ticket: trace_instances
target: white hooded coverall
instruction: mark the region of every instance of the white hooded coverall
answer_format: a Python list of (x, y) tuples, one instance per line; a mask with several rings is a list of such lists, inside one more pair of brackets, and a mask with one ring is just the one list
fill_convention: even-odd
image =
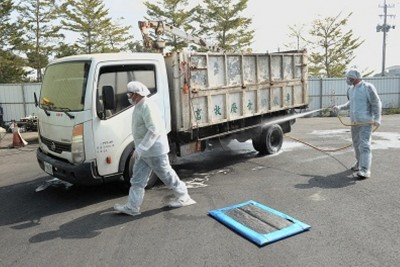
[[(376, 123), (380, 124), (381, 118), (381, 112), (382, 106), (381, 101), (373, 84), (365, 82), (363, 80), (354, 86), (350, 87), (348, 92), (349, 102), (337, 107), (340, 109), (346, 110), (350, 109), (350, 117), (351, 123), (355, 125), (351, 127), (351, 134), (356, 158), (359, 168), (370, 172), (372, 156), (370, 145), (371, 146), (372, 125), (368, 123)], [(361, 125), (366, 122), (367, 124)]]
[(135, 151), (135, 162), (133, 168), (133, 174), (131, 180), (131, 186), (129, 192), (128, 203), (128, 207), (135, 211), (139, 211), (144, 196), (145, 188), (152, 170), (169, 189), (172, 189), (176, 197), (183, 197), (189, 194), (185, 183), (181, 181), (176, 173), (170, 165), (168, 156), (169, 146), (165, 129), (165, 125), (157, 106), (150, 98), (145, 97), (135, 105), (132, 117), (132, 131), (136, 148)]

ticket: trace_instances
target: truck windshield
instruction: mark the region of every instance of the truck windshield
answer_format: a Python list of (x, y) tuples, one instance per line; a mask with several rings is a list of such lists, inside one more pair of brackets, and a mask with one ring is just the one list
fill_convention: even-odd
[(90, 66), (90, 61), (78, 61), (76, 62), (64, 62), (48, 66), (46, 70), (41, 90), (40, 99), (40, 107), (43, 109), (58, 111), (82, 111), (84, 107), (84, 100), (87, 82), (87, 78)]

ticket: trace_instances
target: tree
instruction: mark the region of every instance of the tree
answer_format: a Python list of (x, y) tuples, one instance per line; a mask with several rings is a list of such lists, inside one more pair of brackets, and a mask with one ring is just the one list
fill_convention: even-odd
[(23, 60), (16, 55), (12, 52), (15, 48), (15, 45), (19, 42), (22, 35), (22, 32), (18, 30), (16, 23), (11, 22), (11, 13), (15, 8), (11, 0), (5, 0), (0, 2), (0, 83), (5, 83), (20, 82), (24, 80), (25, 73), (23, 68), (24, 64)]
[(154, 51), (150, 48), (148, 48), (144, 47), (141, 41), (136, 41), (128, 43), (128, 50), (132, 52), (151, 52)]
[[(150, 20), (160, 20), (161, 17), (165, 22), (192, 34), (193, 34), (195, 28), (191, 25), (195, 18), (195, 14), (199, 11), (199, 5), (187, 10), (188, 4), (188, 0), (165, 0), (161, 1), (158, 1), (155, 5), (147, 1), (144, 3), (147, 8), (147, 13)], [(167, 35), (163, 37), (166, 42), (166, 46), (172, 46), (172, 50), (175, 51), (180, 50), (188, 45), (186, 41), (180, 39), (173, 35), (169, 36)]]
[(286, 47), (290, 49), (294, 49), (299, 50), (305, 48), (306, 46), (307, 40), (306, 42), (302, 34), (304, 30), (305, 26), (304, 24), (300, 26), (296, 25), (292, 26), (289, 26), (289, 32), (288, 36), (295, 39), (295, 42), (292, 42), (288, 44), (285, 44)]
[(123, 27), (116, 23), (113, 23), (104, 4), (101, 0), (66, 0), (64, 4), (61, 5), (60, 12), (62, 18), (61, 22), (65, 30), (71, 31), (79, 34), (76, 44), (79, 53), (93, 53), (116, 52), (128, 49), (127, 45), (129, 40), (133, 38), (128, 32), (130, 28), (129, 26)]
[(27, 73), (25, 71), (23, 67), (24, 63), (24, 60), (19, 57), (11, 52), (7, 51), (0, 50), (0, 83), (16, 83), (25, 81)]
[(342, 77), (351, 62), (355, 57), (354, 52), (363, 42), (359, 37), (354, 38), (352, 30), (345, 31), (344, 28), (347, 24), (352, 13), (351, 13), (342, 19), (339, 14), (335, 17), (329, 17), (322, 19), (317, 19), (313, 21), (310, 32), (311, 38), (308, 43), (311, 47), (309, 73), (314, 76), (333, 77)]
[(241, 16), (240, 15), (247, 7), (248, 0), (222, 0), (218, 1), (210, 0), (204, 0), (206, 7), (201, 10), (199, 14), (198, 21), (200, 25), (200, 34), (216, 40), (218, 44), (218, 46), (226, 51), (240, 51), (244, 50), (251, 45), (255, 31), (250, 29), (252, 19)]
[(14, 8), (13, 2), (10, 0), (5, 0), (1, 2), (0, 3), (0, 48), (3, 50), (9, 48), (12, 42), (10, 35), (13, 28), (15, 29), (15, 23), (11, 23), (11, 13)]
[(43, 70), (48, 63), (49, 58), (53, 51), (57, 41), (64, 37), (60, 32), (60, 25), (55, 24), (56, 18), (56, 13), (57, 9), (54, 0), (23, 0), (19, 2), (18, 10), (19, 14), (18, 19), (18, 23), (23, 30), (24, 31), (23, 40), (17, 47), (26, 54), (28, 66), (29, 66), (36, 70), (36, 80), (41, 82), (43, 74)]
[(56, 58), (60, 58), (73, 55), (77, 55), (78, 53), (79, 47), (75, 44), (71, 45), (62, 42), (58, 44), (58, 46), (55, 51), (55, 56)]

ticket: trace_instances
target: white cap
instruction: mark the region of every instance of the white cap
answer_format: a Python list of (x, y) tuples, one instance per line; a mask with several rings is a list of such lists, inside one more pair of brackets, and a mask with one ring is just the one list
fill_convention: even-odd
[(361, 73), (356, 69), (351, 69), (347, 71), (346, 76), (346, 77), (354, 79), (361, 79), (362, 77)]
[(132, 81), (128, 83), (127, 87), (127, 91), (132, 93), (136, 93), (144, 97), (149, 95), (150, 93), (149, 89), (143, 84), (140, 82), (136, 81)]

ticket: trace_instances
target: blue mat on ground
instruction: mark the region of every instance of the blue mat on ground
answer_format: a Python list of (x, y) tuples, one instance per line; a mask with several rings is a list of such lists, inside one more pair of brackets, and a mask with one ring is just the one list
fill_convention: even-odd
[(262, 246), (307, 230), (312, 227), (283, 213), (263, 205), (252, 200), (246, 202), (228, 207), (209, 211), (209, 215), (256, 244)]

